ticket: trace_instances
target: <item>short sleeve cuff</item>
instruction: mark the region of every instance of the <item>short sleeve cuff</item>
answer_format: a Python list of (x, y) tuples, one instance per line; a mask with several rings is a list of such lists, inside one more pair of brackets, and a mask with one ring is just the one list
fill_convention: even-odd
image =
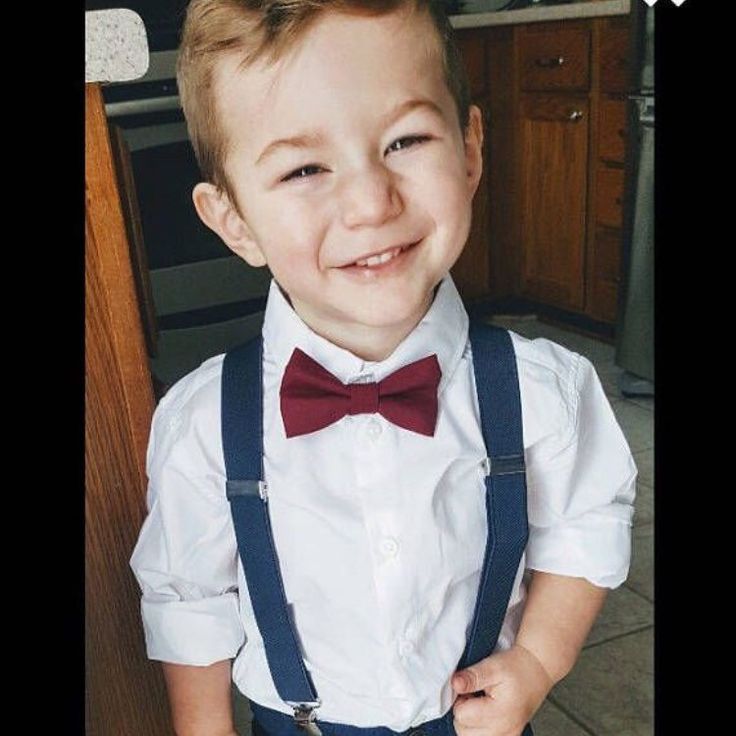
[(178, 664), (206, 666), (222, 660), (234, 658), (246, 639), (238, 608), (238, 598), (236, 593), (227, 593), (220, 596), (190, 601), (141, 601), (141, 610), (148, 658)]
[(621, 585), (627, 578), (630, 564), (631, 550), (631, 525), (625, 521), (603, 517), (598, 523), (591, 524), (589, 520), (580, 520), (557, 527), (529, 527), (529, 542), (526, 552), (526, 568), (560, 575), (585, 578), (594, 585), (612, 589)]

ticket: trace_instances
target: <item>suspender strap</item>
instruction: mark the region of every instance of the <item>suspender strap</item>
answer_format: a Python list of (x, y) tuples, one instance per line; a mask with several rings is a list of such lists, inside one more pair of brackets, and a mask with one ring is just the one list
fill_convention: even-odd
[(267, 504), (267, 493), (262, 474), (262, 341), (260, 337), (228, 352), (223, 362), (221, 408), (223, 445), (227, 482), (227, 497), (230, 502), (237, 543), (257, 624), (264, 642), (266, 656), (276, 689), (282, 699), (293, 707), (318, 704), (317, 695), (303, 661), (289, 613), (273, 539)]
[(516, 574), (528, 537), (525, 472), (521, 406), (515, 354), (508, 330), (486, 324), (471, 322), (469, 333), (483, 436), (489, 459), (486, 482), (487, 543), (475, 611), (466, 647), (459, 664), (459, 669), (469, 666), (488, 656), (494, 651), (507, 608)]

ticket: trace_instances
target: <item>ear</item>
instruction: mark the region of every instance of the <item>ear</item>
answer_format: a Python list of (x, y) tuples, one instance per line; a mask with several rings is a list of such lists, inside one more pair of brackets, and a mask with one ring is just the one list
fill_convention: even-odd
[(468, 185), (471, 196), (475, 194), (483, 171), (483, 123), (481, 109), (476, 105), (471, 105), (469, 109), (469, 116), (468, 125), (464, 134), (465, 157), (467, 178)]
[(214, 231), (233, 252), (254, 267), (260, 267), (266, 265), (266, 259), (252, 232), (226, 194), (209, 182), (200, 182), (194, 188), (192, 194), (193, 202), (198, 215), (205, 225)]

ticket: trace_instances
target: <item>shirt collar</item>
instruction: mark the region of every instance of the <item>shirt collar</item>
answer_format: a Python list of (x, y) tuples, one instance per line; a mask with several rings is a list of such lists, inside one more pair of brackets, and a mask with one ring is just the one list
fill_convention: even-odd
[(418, 324), (385, 360), (374, 362), (364, 360), (315, 333), (299, 317), (282, 292), (276, 281), (272, 279), (268, 296), (263, 325), (264, 353), (266, 360), (273, 361), (284, 369), (294, 349), (298, 347), (346, 384), (363, 380), (378, 381), (407, 364), (433, 354), (437, 355), (442, 374), (438, 392), (442, 392), (454, 373), (466, 346), (468, 333), (468, 315), (449, 273), (440, 283), (430, 308)]

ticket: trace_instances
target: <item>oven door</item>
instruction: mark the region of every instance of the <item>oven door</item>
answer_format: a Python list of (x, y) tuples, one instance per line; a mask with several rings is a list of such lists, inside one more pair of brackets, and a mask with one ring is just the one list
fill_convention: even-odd
[(232, 253), (217, 235), (199, 220), (190, 195), (200, 176), (178, 97), (175, 78), (176, 50), (152, 52), (148, 74), (135, 82), (103, 85), (103, 96), (118, 164), (139, 296), (144, 307), (143, 321), (147, 328), (151, 369), (159, 397), (167, 387), (206, 360), (259, 333), (271, 274), (265, 269), (254, 269)]

